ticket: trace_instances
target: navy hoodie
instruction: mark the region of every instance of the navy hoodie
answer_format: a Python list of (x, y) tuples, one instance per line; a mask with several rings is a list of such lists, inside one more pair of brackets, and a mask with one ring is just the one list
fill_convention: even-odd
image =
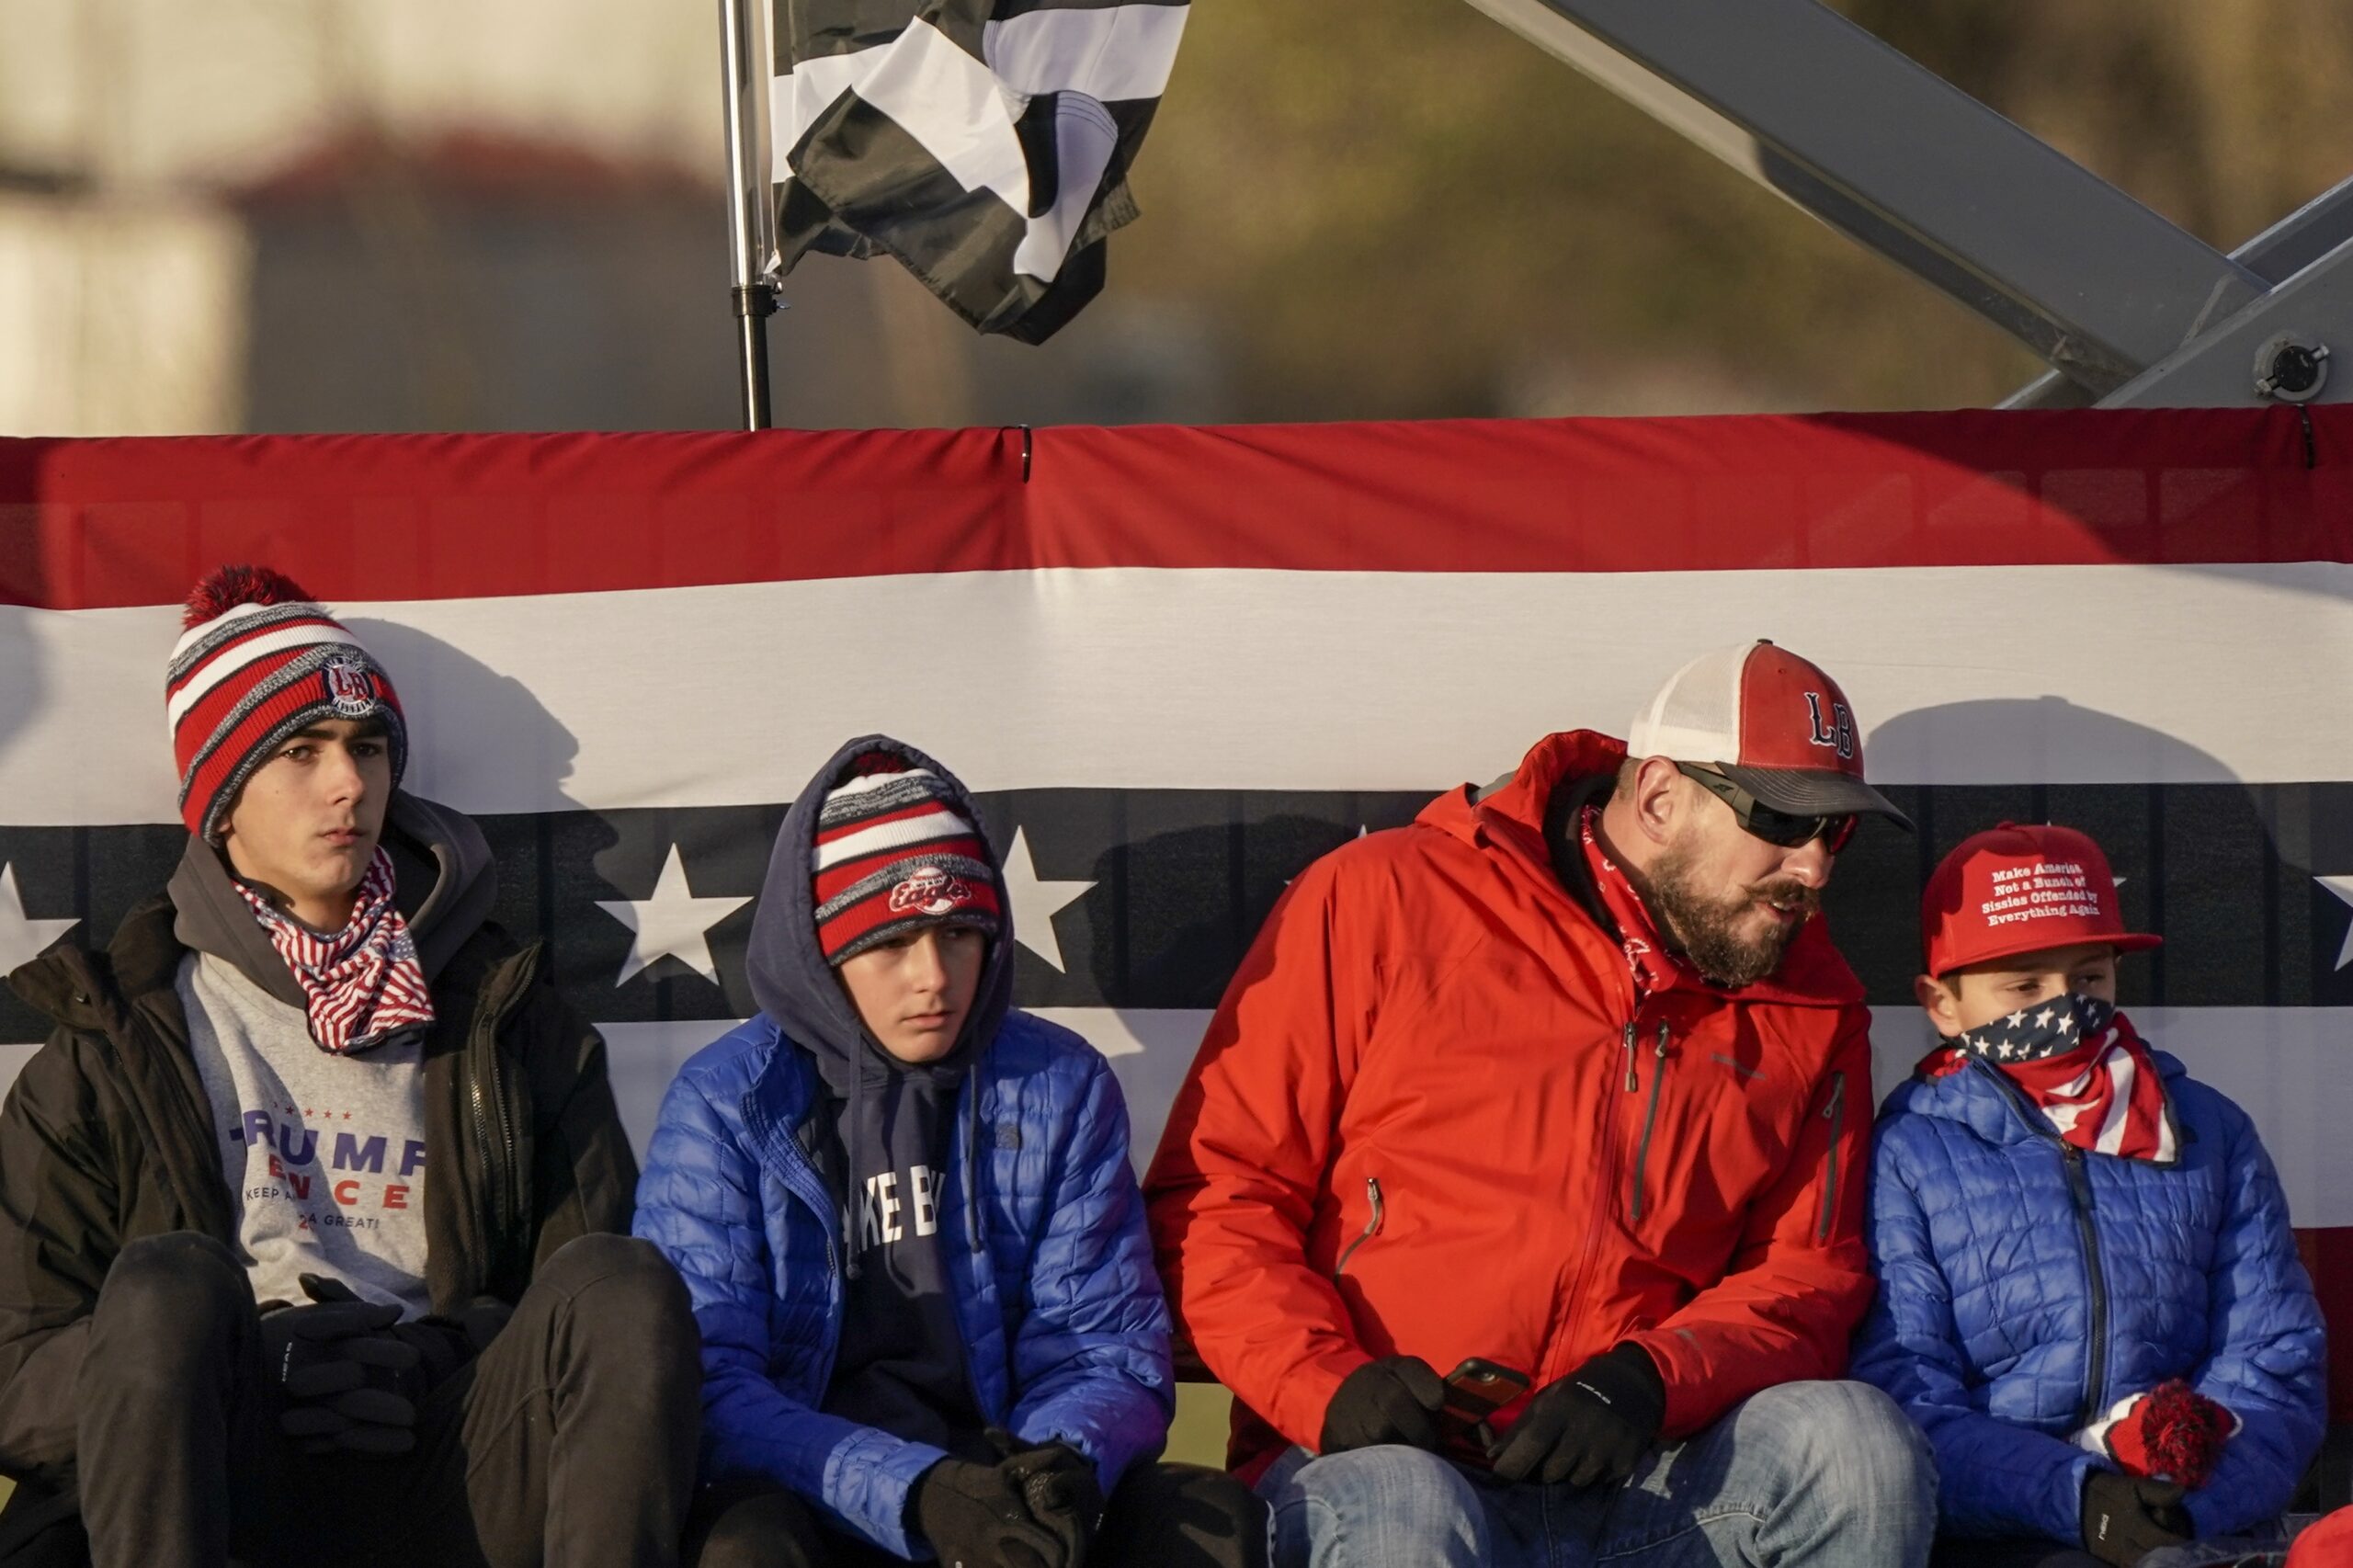
[(964, 1212), (942, 1213), (938, 1199), (959, 1107), (970, 1117), (977, 1098), (964, 1092), (973, 1064), (988, 1049), (1011, 1003), (1010, 910), (992, 849), (991, 869), (1006, 916), (988, 949), (972, 1011), (954, 1050), (937, 1062), (913, 1066), (890, 1056), (867, 1030), (818, 943), (813, 915), (813, 843), (825, 797), (869, 752), (892, 753), (949, 784), (960, 812), (978, 829), (981, 816), (961, 781), (922, 752), (878, 734), (848, 742), (813, 776), (784, 819), (755, 917), (747, 964), (753, 997), (795, 1047), (809, 1055), (824, 1087), (818, 1114), (798, 1132), (827, 1178), (840, 1212), (845, 1273), (844, 1323), (824, 1412), (970, 1459), (991, 1460), (948, 1283), (946, 1247), (979, 1248), (975, 1167), (963, 1172)]

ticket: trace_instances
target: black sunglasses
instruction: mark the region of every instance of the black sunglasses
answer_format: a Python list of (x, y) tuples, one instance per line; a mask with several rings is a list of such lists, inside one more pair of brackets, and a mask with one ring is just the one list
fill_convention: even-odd
[(1725, 775), (1701, 766), (1677, 762), (1678, 770), (1727, 803), (1742, 828), (1754, 836), (1779, 847), (1795, 849), (1819, 838), (1832, 856), (1842, 852), (1856, 832), (1859, 819), (1858, 814), (1804, 815), (1787, 813), (1758, 801), (1745, 789)]

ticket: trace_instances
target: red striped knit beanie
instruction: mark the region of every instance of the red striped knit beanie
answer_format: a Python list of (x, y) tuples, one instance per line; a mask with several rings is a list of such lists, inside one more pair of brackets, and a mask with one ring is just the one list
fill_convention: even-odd
[(977, 929), (994, 939), (1000, 932), (1002, 905), (990, 850), (975, 826), (961, 812), (958, 792), (941, 777), (894, 754), (873, 751), (855, 760), (848, 778), (827, 794), (819, 816), (813, 850), (814, 923), (820, 946), (828, 963), (837, 965), (873, 947), (929, 925), (957, 925)]
[(288, 736), (322, 721), (380, 718), (385, 725), (394, 785), (404, 769), (407, 739), (400, 703), (389, 677), (349, 632), (290, 579), (265, 568), (229, 566), (208, 575), (191, 593), (167, 673), (167, 714), (180, 779), (180, 810), (190, 833), (215, 843), (244, 782)]

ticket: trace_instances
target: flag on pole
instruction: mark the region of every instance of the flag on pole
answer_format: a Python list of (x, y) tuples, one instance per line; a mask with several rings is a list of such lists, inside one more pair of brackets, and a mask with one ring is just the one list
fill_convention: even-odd
[(1188, 13), (1187, 0), (775, 0), (771, 120), (781, 261), (788, 271), (809, 250), (862, 258), (891, 254), (975, 329), (1036, 344), (1051, 336), (1103, 288), (1106, 237), (1138, 214), (1126, 176), (1168, 79)]

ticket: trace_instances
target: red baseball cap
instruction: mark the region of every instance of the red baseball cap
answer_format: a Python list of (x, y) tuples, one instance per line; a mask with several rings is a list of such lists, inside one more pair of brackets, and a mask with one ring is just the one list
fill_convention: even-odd
[(2105, 855), (2088, 835), (2068, 827), (2006, 823), (1965, 840), (1942, 860), (1928, 881), (1921, 903), (1924, 954), (1927, 973), (1939, 976), (1981, 962), (2048, 949), (2094, 943), (2105, 943), (2123, 952), (2161, 946), (2159, 936), (2127, 932), (2123, 926), (2115, 882)]
[(1641, 710), (1629, 729), (1628, 755), (1712, 766), (1762, 803), (1790, 815), (1878, 814), (1911, 830), (1910, 820), (1865, 779), (1861, 741), (1853, 710), (1838, 686), (1819, 666), (1769, 642), (1757, 640), (1705, 653), (1678, 670)]

